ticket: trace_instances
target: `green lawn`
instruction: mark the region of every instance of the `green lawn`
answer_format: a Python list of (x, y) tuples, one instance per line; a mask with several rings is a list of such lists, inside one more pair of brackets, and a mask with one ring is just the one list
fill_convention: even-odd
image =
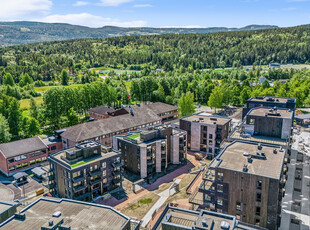
[[(30, 108), (30, 99), (23, 99), (21, 100), (20, 101), (20, 106), (22, 110), (25, 110)], [(35, 97), (34, 99), (37, 105), (41, 104), (43, 101), (43, 97)]]
[(134, 134), (136, 135), (129, 136), (128, 139), (134, 139), (140, 137), (140, 134)]
[(91, 160), (83, 161), (85, 160), (81, 161), (80, 161), (74, 164), (69, 165), (73, 168), (83, 165), (92, 161), (94, 160), (92, 158)]

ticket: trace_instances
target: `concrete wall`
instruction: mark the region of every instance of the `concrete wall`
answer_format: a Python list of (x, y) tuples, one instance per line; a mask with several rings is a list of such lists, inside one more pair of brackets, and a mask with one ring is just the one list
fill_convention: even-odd
[(156, 142), (156, 152), (155, 156), (156, 156), (155, 160), (156, 168), (156, 172), (161, 172), (161, 140), (160, 140)]
[(146, 151), (146, 147), (141, 147), (140, 150), (140, 174), (141, 178), (146, 178), (147, 176), (147, 162)]
[(291, 134), (292, 120), (290, 119), (283, 119), (282, 128), (281, 140), (282, 139), (287, 139)]
[(178, 135), (175, 135), (171, 136), (171, 163), (174, 164), (178, 164), (179, 162), (179, 137)]
[(191, 125), (191, 150), (194, 151), (200, 151), (201, 132), (201, 125), (200, 123), (192, 122)]

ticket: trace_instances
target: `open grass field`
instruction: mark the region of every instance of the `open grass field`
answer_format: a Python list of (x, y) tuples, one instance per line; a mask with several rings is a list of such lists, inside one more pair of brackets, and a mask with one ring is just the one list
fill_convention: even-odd
[(102, 73), (106, 74), (110, 72), (113, 71), (117, 74), (121, 74), (126, 72), (127, 74), (131, 74), (135, 72), (138, 73), (141, 71), (131, 70), (116, 69), (105, 67), (97, 67), (99, 68), (94, 68), (91, 70), (95, 70), (97, 72), (104, 72)]
[[(30, 99), (23, 99), (21, 100), (20, 101), (20, 106), (22, 110), (26, 110), (30, 108)], [(43, 97), (35, 97), (34, 99), (37, 105), (41, 104), (43, 101)]]
[(67, 86), (55, 85), (57, 86), (48, 86), (36, 87), (33, 89), (37, 92), (43, 93), (47, 91), (47, 90), (52, 88), (55, 87), (74, 87), (72, 88), (77, 87), (80, 85), (78, 84), (71, 84)]

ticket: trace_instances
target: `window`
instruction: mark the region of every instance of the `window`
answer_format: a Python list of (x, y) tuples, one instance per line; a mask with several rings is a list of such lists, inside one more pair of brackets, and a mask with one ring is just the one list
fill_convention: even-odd
[(241, 211), (241, 202), (236, 202), (236, 210)]
[(256, 207), (256, 215), (259, 216), (260, 216), (261, 208), (262, 207)]
[(255, 221), (255, 225), (258, 226), (260, 225), (260, 219), (256, 218)]
[(223, 185), (221, 184), (217, 184), (217, 191), (219, 192), (223, 192)]
[(12, 159), (8, 159), (8, 163), (13, 163), (14, 162), (14, 158), (10, 158)]
[(254, 124), (255, 120), (256, 119), (250, 119), (250, 123), (248, 124)]
[(105, 169), (102, 173), (103, 176), (106, 176), (106, 171)]
[(240, 215), (237, 214), (236, 217), (237, 220), (240, 220), (241, 219)]
[(56, 146), (54, 145), (55, 146), (51, 146), (51, 150), (56, 150)]
[(222, 213), (222, 209), (217, 209), (218, 214), (219, 213)]
[(257, 202), (261, 202), (261, 193), (257, 193), (256, 196), (256, 200)]
[(207, 201), (211, 201), (211, 197), (210, 196), (206, 194), (205, 197), (206, 202)]
[(223, 173), (219, 172), (217, 174), (218, 178), (216, 178), (220, 181), (223, 181)]
[(218, 198), (217, 202), (217, 206), (218, 205), (222, 206), (223, 204), (223, 200), (220, 198)]
[(256, 184), (257, 189), (260, 189), (261, 191), (262, 187), (262, 181), (260, 180), (258, 180)]
[(9, 166), (9, 171), (12, 171), (16, 169), (14, 168), (16, 167), (12, 166), (10, 168)]
[(213, 138), (213, 134), (209, 134), (209, 139), (212, 139)]

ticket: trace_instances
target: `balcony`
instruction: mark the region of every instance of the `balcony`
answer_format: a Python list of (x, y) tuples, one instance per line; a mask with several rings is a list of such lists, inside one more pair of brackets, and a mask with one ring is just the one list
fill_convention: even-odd
[(92, 185), (100, 184), (102, 182), (102, 178), (101, 177), (90, 181), (88, 182)]
[(55, 179), (55, 175), (53, 174), (49, 175), (48, 174), (47, 178), (50, 182), (51, 181)]
[(93, 187), (92, 192), (96, 192), (100, 190), (101, 190), (100, 186), (94, 188)]
[(151, 167), (147, 167), (147, 173), (152, 173), (153, 172), (153, 168)]
[(166, 167), (166, 162), (165, 161), (163, 162), (162, 160), (161, 165), (162, 167)]
[(102, 166), (101, 168), (97, 169), (98, 170), (90, 171), (89, 174), (92, 178), (93, 177), (99, 175), (101, 175), (103, 170)]
[(81, 200), (85, 199), (85, 198), (90, 196), (90, 192), (85, 192), (87, 193), (84, 193), (80, 195), (75, 196), (74, 194), (73, 199), (77, 200)]
[(215, 192), (215, 185), (214, 187), (213, 182), (209, 181), (205, 181), (203, 182), (202, 182), (199, 188), (199, 192), (200, 191)]
[(85, 180), (85, 179), (84, 175), (81, 175), (77, 177), (73, 177), (72, 179), (73, 183), (77, 183)]
[(54, 182), (52, 183), (48, 183), (47, 186), (48, 189), (52, 189), (55, 188), (55, 183)]
[(122, 171), (120, 168), (119, 170), (114, 171), (113, 170), (112, 175), (115, 176), (121, 175)]
[(166, 155), (165, 154), (161, 154), (161, 159), (164, 160), (166, 159)]
[(121, 183), (122, 182), (122, 178), (115, 178), (114, 177), (113, 182), (115, 185)]
[(112, 163), (112, 165), (115, 169), (116, 168), (123, 166), (123, 161), (120, 161)]
[(147, 165), (153, 165), (154, 164), (153, 160), (147, 160)]
[(84, 190), (84, 188), (85, 190), (87, 186), (85, 185), (78, 185), (80, 186), (73, 187), (73, 191), (75, 192), (79, 192)]

